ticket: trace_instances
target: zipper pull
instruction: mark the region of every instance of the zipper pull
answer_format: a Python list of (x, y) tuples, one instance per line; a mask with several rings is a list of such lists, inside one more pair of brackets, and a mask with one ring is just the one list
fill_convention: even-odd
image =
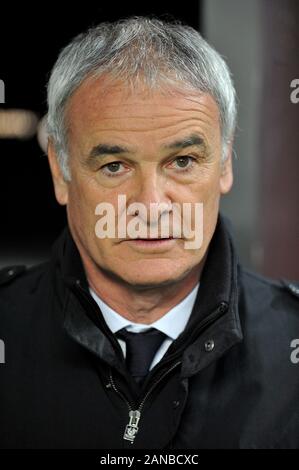
[(141, 415), (141, 413), (137, 410), (133, 411), (132, 409), (129, 413), (129, 422), (126, 427), (125, 430), (124, 434), (123, 439), (130, 441), (132, 445), (139, 429), (138, 425)]

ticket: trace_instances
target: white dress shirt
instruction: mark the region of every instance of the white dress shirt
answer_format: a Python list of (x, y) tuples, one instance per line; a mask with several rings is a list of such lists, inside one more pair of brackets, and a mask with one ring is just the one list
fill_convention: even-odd
[[(199, 282), (194, 288), (180, 303), (175, 306), (159, 319), (151, 324), (145, 324), (135, 323), (130, 321), (119, 314), (111, 308), (95, 293), (91, 287), (89, 289), (92, 296), (98, 305), (109, 328), (114, 333), (124, 328), (128, 331), (136, 333), (143, 332), (151, 328), (155, 328), (163, 333), (167, 336), (155, 354), (149, 369), (150, 370), (160, 361), (173, 341), (182, 333), (190, 317), (197, 294), (199, 286)], [(124, 340), (117, 338), (125, 358), (126, 356), (126, 345)]]

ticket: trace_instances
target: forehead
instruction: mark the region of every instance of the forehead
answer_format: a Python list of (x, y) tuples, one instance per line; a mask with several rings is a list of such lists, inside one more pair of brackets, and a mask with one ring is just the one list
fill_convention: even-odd
[(69, 128), (72, 134), (110, 133), (115, 134), (154, 134), (159, 138), (175, 135), (180, 132), (197, 131), (203, 134), (216, 133), (220, 131), (218, 106), (213, 98), (207, 94), (174, 88), (167, 91), (162, 89), (150, 90), (140, 86), (133, 91), (127, 84), (119, 82), (106, 84), (102, 77), (95, 80), (86, 80), (75, 92), (69, 101), (66, 113)]

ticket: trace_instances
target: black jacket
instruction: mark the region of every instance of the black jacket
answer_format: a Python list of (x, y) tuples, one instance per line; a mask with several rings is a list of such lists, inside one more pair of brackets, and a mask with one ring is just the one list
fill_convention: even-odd
[[(196, 301), (187, 327), (149, 374), (139, 396), (126, 369), (121, 350), (114, 336), (107, 327), (98, 306), (89, 294), (86, 279), (78, 252), (67, 228), (55, 244), (50, 261), (34, 268), (14, 267), (0, 271), (0, 339), (5, 343), (5, 363), (0, 365), (0, 448), (138, 449), (277, 448), (299, 448), (299, 364), (291, 360), (291, 342), (299, 336), (299, 290), (295, 284), (271, 281), (246, 271), (239, 265), (228, 230), (220, 216), (209, 250)], [(132, 427), (126, 428), (129, 422), (129, 411), (140, 411), (137, 434)]]

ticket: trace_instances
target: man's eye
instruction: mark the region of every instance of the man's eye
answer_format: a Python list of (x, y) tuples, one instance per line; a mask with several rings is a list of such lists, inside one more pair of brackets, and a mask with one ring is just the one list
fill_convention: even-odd
[(121, 173), (121, 171), (123, 168), (123, 166), (121, 162), (112, 162), (105, 165), (101, 168), (101, 170), (105, 175), (109, 176), (113, 176)]
[(177, 169), (187, 170), (191, 168), (192, 167), (195, 160), (195, 158), (190, 156), (180, 156), (182, 157), (178, 157), (173, 161), (174, 165), (174, 168)]

